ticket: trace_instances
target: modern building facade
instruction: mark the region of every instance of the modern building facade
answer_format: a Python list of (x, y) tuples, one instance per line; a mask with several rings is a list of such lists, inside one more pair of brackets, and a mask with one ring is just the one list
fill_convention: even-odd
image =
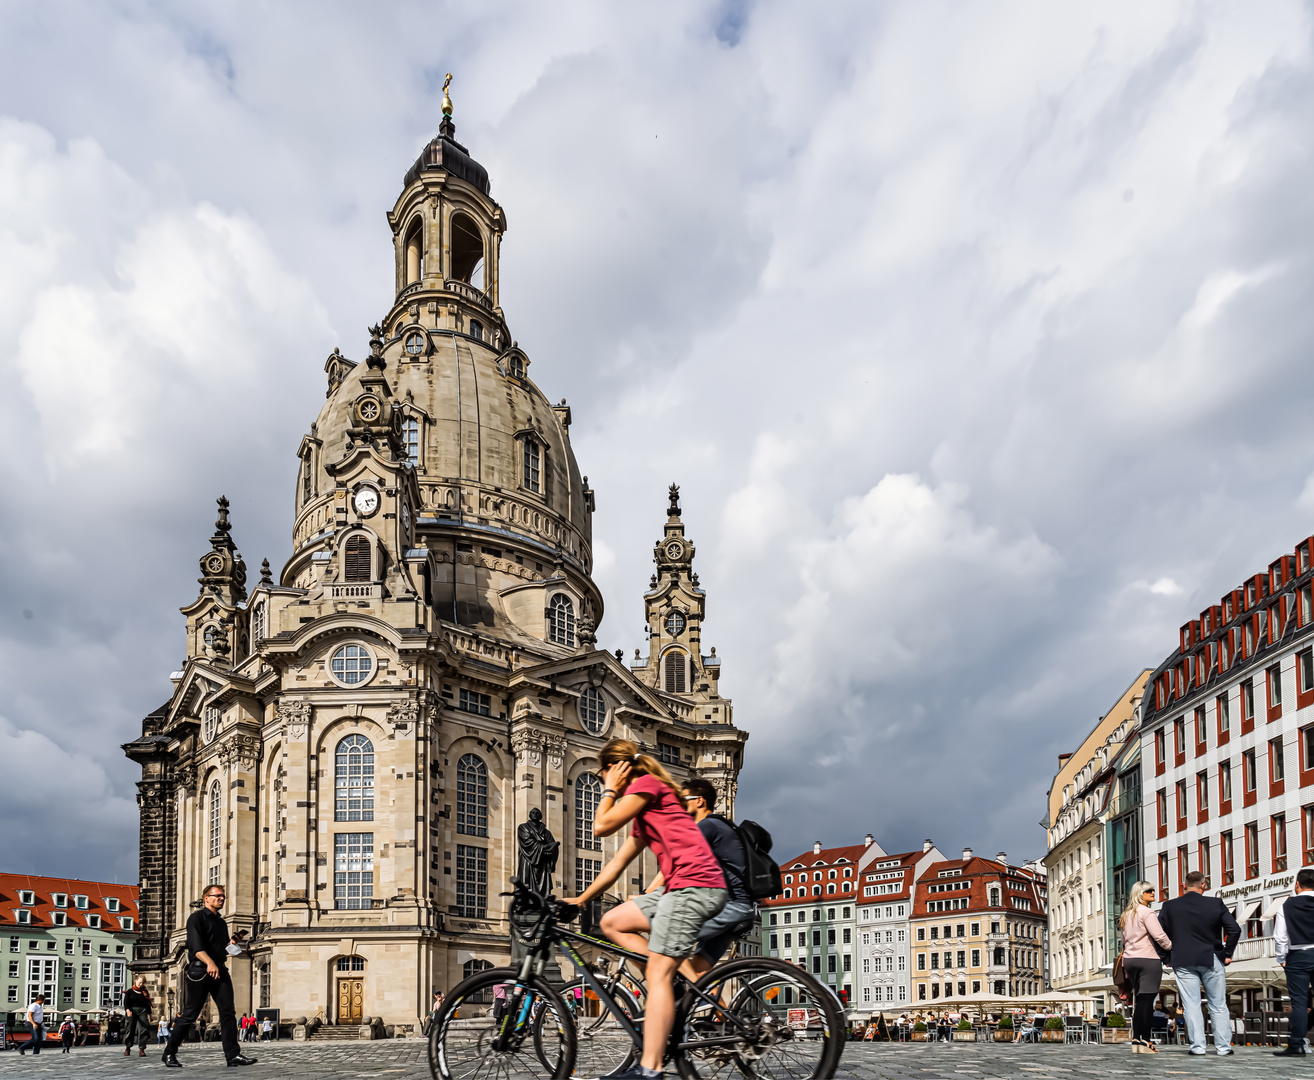
[(1107, 714), (1101, 717), (1073, 754), (1060, 755), (1060, 766), (1049, 791), (1046, 823), (1048, 848), (1045, 864), (1049, 892), (1048, 919), (1050, 965), (1047, 989), (1066, 991), (1112, 991), (1111, 978), (1100, 972), (1108, 961), (1107, 907), (1109, 893), (1107, 863), (1109, 818), (1118, 779), (1114, 764), (1127, 740), (1134, 737), (1140, 701), (1150, 672), (1148, 668), (1127, 688)]
[(138, 889), (134, 886), (92, 881), (0, 873), (0, 934), (7, 942), (4, 987), (5, 1011), (23, 1010), (39, 994), (45, 994), (47, 1007), (56, 1011), (122, 1008), (122, 993), (128, 981), (138, 930)]
[(1002, 851), (995, 859), (975, 857), (971, 849), (964, 849), (962, 858), (946, 860), (929, 868), (914, 889), (911, 923), (913, 1005), (948, 1004), (971, 995), (987, 994), (996, 997), (1033, 997), (1042, 991), (1046, 934), (1046, 889), (1044, 875), (1035, 868), (1011, 865)]
[(1187, 871), (1203, 870), (1217, 895), (1234, 906), (1245, 933), (1229, 973), (1229, 986), (1245, 979), (1249, 961), (1272, 967), (1274, 903), (1290, 895), (1296, 870), (1314, 863), (1314, 604), (1312, 600), (1314, 541), (1311, 537), (1238, 586), (1181, 627), (1175, 648), (1153, 673), (1146, 694), (1140, 731), (1145, 869), (1164, 899), (1180, 894)]
[[(720, 659), (703, 649), (705, 603), (674, 485), (654, 553), (655, 572), (643, 600), (649, 652), (631, 662), (595, 646), (604, 600), (592, 577), (595, 497), (570, 448), (571, 408), (541, 391), (499, 305), (499, 265), (507, 215), (491, 197), (487, 173), (457, 141), (449, 114), (407, 174), (388, 218), (395, 250), (395, 301), (370, 333), (369, 355), (359, 363), (334, 350), (325, 363), (327, 397), (297, 450), (291, 556), (276, 575), (267, 562), (250, 590), (223, 499), (215, 531), (200, 558), (199, 596), (184, 608), (186, 660), (171, 676), (173, 691), (124, 751), (141, 766), (141, 942), (134, 965), (157, 995), (180, 987), (185, 919), (211, 882), (227, 887), (229, 925), (252, 932), (249, 956), (233, 963), (239, 1010), (266, 1006), (346, 1024), (372, 1014), (407, 1031), (425, 1013), (433, 992), (509, 957), (505, 885), (516, 869), (516, 829), (535, 808), (562, 844), (555, 885), (568, 895), (585, 887), (624, 838), (595, 838), (590, 826), (601, 791), (596, 754), (613, 735), (633, 738), (680, 775), (709, 778), (732, 814), (745, 739), (719, 689)], [(633, 892), (656, 870), (649, 858), (617, 890)]]

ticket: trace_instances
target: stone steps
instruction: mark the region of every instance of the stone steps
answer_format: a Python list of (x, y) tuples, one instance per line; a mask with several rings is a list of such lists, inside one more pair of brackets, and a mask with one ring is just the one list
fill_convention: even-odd
[(360, 1041), (360, 1024), (350, 1024), (348, 1025), (322, 1025), (309, 1038), (314, 1041)]

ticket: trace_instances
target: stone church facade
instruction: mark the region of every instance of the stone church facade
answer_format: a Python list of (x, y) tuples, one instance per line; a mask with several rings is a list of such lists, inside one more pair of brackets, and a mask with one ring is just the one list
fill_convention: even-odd
[[(425, 1013), (433, 991), (510, 957), (505, 890), (516, 865), (515, 828), (537, 807), (562, 846), (554, 884), (571, 895), (593, 879), (621, 838), (594, 838), (589, 825), (600, 793), (597, 754), (608, 737), (632, 737), (682, 775), (709, 777), (732, 810), (746, 734), (734, 725), (731, 701), (719, 696), (719, 658), (700, 649), (705, 605), (673, 485), (645, 604), (650, 652), (631, 661), (594, 647), (604, 599), (591, 577), (593, 494), (570, 449), (571, 408), (550, 402), (529, 374), (530, 359), (512, 339), (499, 301), (499, 256), (506, 215), (490, 196), (487, 173), (457, 141), (447, 106), (439, 134), (422, 150), (388, 216), (396, 252), (396, 302), (371, 333), (368, 356), (360, 364), (335, 351), (326, 361), (327, 399), (298, 449), (292, 555), (276, 578), (266, 561), (253, 587), (232, 536), (226, 500), (200, 563), (199, 596), (185, 608), (186, 663), (171, 675), (174, 691), (123, 750), (140, 768), (140, 931), (135, 963), (159, 1001), (181, 1003), (185, 921), (208, 883), (226, 886), (229, 925), (251, 932), (250, 954), (232, 962), (238, 1010), (265, 1007), (346, 1024), (368, 1015), (406, 1028)], [(625, 894), (637, 890), (656, 870), (650, 859), (625, 880)]]

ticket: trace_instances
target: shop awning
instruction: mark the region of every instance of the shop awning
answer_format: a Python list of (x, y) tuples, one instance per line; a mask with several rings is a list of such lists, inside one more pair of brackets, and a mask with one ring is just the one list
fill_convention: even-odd
[(1243, 925), (1248, 920), (1255, 917), (1256, 912), (1258, 912), (1262, 905), (1262, 900), (1255, 900), (1251, 901), (1245, 901), (1237, 907), (1237, 921)]
[(1273, 899), (1263, 913), (1262, 918), (1266, 920), (1275, 919), (1277, 914), (1285, 902), (1288, 898), (1285, 894)]

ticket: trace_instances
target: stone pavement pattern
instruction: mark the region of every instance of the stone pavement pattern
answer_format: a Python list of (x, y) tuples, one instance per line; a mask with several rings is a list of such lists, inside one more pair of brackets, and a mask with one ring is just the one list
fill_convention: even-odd
[[(1221, 1080), (1243, 1080), (1314, 1076), (1314, 1055), (1301, 1061), (1274, 1059), (1265, 1048), (1238, 1047), (1234, 1056), (1190, 1058), (1185, 1047), (1166, 1048), (1157, 1056), (1133, 1055), (1126, 1046), (963, 1044), (922, 1044), (900, 1045), (849, 1043), (836, 1076), (842, 1080), (985, 1080), (1004, 1077), (1020, 1080), (1106, 1080), (1110, 1077), (1217, 1077)], [(188, 1045), (179, 1054), (185, 1070), (165, 1071), (157, 1048), (151, 1047), (146, 1058), (125, 1058), (119, 1048), (83, 1048), (68, 1055), (46, 1051), (36, 1058), (9, 1051), (0, 1054), (0, 1077), (124, 1077), (145, 1071), (190, 1080), (218, 1077), (279, 1080), (353, 1080), (378, 1077), (382, 1080), (423, 1080), (429, 1076), (425, 1041), (412, 1039), (353, 1043), (299, 1043), (261, 1044), (252, 1048), (260, 1063), (236, 1074), (226, 1068), (218, 1045)]]

